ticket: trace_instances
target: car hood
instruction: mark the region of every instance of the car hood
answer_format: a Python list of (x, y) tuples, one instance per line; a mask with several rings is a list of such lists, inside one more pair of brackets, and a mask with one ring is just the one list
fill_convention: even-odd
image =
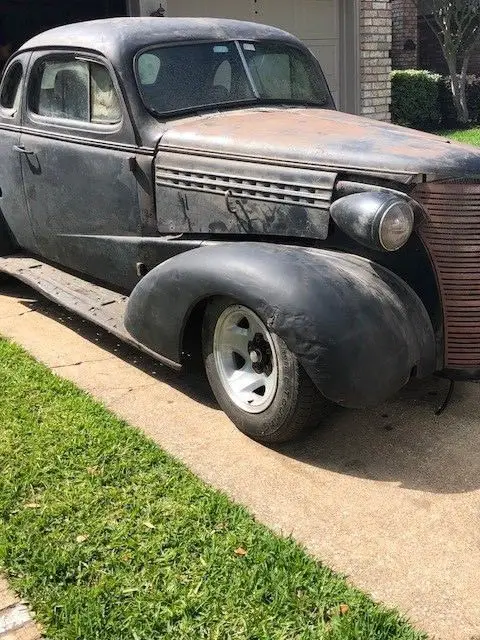
[(410, 129), (336, 111), (312, 108), (258, 108), (229, 111), (175, 121), (168, 127), (159, 145), (166, 149), (217, 156), (223, 158), (251, 159), (282, 164), (303, 166), (358, 173), (379, 175), (407, 182), (420, 174), (426, 175), (428, 180), (462, 177), (480, 173), (480, 150), (470, 146), (451, 142), (445, 138)]

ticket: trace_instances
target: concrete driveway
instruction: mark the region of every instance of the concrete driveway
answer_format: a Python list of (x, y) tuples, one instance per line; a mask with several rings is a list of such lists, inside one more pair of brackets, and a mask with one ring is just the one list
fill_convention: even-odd
[(352, 582), (387, 604), (396, 606), (433, 637), (449, 640), (480, 640), (480, 387), (474, 384), (459, 384), (451, 405), (441, 417), (434, 417), (434, 409), (442, 402), (448, 384), (439, 378), (409, 385), (396, 399), (373, 411), (337, 411), (305, 441), (273, 450), (255, 443), (238, 432), (215, 404), (205, 384), (199, 378), (180, 378), (149, 358), (119, 344), (112, 337), (41, 299), (26, 286), (3, 284), (0, 296), (0, 333), (15, 340), (60, 375), (74, 381), (187, 464), (195, 473), (248, 507), (257, 518), (275, 530), (292, 535), (332, 568), (349, 576)]

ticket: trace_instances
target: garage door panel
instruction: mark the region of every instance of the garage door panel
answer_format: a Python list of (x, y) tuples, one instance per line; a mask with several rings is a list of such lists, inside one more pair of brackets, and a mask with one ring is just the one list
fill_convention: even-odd
[(294, 26), (297, 36), (303, 39), (309, 39), (338, 38), (339, 33), (338, 12), (336, 0), (302, 0), (294, 3), (295, 9), (295, 15)]
[(338, 45), (336, 42), (316, 41), (305, 41), (305, 43), (314, 56), (321, 61), (323, 70), (325, 75), (332, 76), (336, 78), (338, 65)]
[(171, 17), (203, 17), (228, 18), (251, 21), (254, 16), (254, 0), (224, 0), (220, 1), (212, 0), (168, 0), (168, 15)]
[(295, 21), (295, 1), (280, 2), (277, 0), (257, 0), (256, 5), (256, 10), (255, 21), (266, 24), (269, 24), (293, 33)]
[(328, 83), (329, 87), (332, 92), (337, 103), (338, 103), (338, 95), (339, 85), (338, 78), (339, 58), (339, 44), (334, 40), (327, 41), (325, 40), (305, 40), (304, 42), (312, 53), (321, 63), (322, 68)]

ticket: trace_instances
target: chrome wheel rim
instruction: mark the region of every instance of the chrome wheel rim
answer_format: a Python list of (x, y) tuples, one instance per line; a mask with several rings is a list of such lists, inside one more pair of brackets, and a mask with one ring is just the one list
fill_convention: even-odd
[(272, 404), (277, 390), (278, 380), (278, 371), (277, 356), (273, 342), (267, 329), (256, 313), (241, 305), (233, 305), (224, 310), (217, 322), (214, 334), (213, 347), (214, 359), (221, 383), (229, 397), (236, 406), (249, 413), (262, 413)]

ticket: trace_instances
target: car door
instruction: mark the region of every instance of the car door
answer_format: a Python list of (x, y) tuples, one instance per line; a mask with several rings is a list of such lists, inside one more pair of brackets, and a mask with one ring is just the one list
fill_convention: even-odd
[(0, 216), (4, 218), (16, 241), (20, 246), (31, 251), (36, 251), (36, 245), (25, 197), (22, 176), (22, 170), (20, 148), (22, 100), (24, 88), (24, 82), (30, 53), (23, 53), (14, 57), (5, 70), (0, 88)]
[(131, 168), (136, 148), (133, 129), (113, 70), (105, 59), (76, 52), (51, 52), (33, 53), (27, 88), (25, 124), (21, 137), (24, 182), (28, 205), (39, 253), (49, 260), (89, 276), (125, 289), (132, 288), (138, 279), (135, 269), (141, 234), (140, 215), (136, 180)]

